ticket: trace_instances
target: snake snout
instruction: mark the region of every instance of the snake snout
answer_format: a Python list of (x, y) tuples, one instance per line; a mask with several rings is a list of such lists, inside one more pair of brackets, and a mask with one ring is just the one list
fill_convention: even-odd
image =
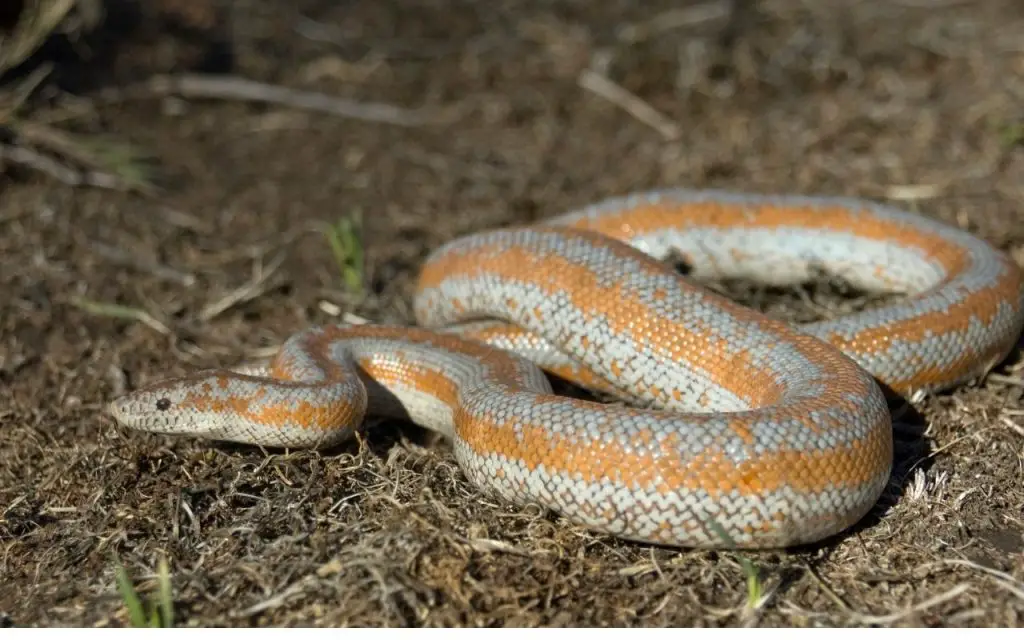
[(132, 402), (128, 396), (124, 396), (115, 399), (107, 404), (106, 410), (107, 414), (115, 420), (119, 424), (131, 428), (136, 428), (133, 418), (133, 413), (131, 410)]
[(144, 431), (158, 431), (165, 421), (164, 412), (171, 407), (171, 401), (162, 394), (155, 394), (145, 389), (116, 398), (107, 405), (107, 413), (119, 424), (127, 428)]
[(120, 423), (121, 410), (122, 412), (121, 405), (119, 399), (115, 399), (106, 405), (106, 413), (116, 421)]

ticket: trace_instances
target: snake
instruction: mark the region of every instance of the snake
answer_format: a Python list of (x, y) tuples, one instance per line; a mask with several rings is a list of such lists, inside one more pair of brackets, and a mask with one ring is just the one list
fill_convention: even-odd
[[(202, 370), (141, 386), (110, 402), (108, 413), (126, 429), (282, 448), (321, 449), (341, 444), (371, 418), (407, 420), (446, 437), (465, 477), (481, 491), (515, 506), (537, 505), (587, 529), (619, 539), (668, 547), (764, 549), (813, 544), (850, 529), (872, 510), (889, 486), (895, 457), (891, 397), (940, 392), (982, 377), (1011, 353), (1024, 324), (1024, 285), (1021, 268), (1005, 253), (965, 230), (925, 215), (867, 199), (829, 195), (766, 194), (704, 189), (670, 188), (612, 197), (529, 224), (485, 230), (455, 238), (430, 252), (421, 267), (412, 300), (416, 326), (339, 323), (310, 326), (288, 337), (269, 361)], [(893, 293), (884, 304), (812, 322), (793, 323), (765, 315), (701, 284), (708, 278), (744, 278), (779, 286), (805, 282), (824, 270), (863, 290)], [(560, 378), (594, 391), (592, 395), (555, 393), (552, 381)]]

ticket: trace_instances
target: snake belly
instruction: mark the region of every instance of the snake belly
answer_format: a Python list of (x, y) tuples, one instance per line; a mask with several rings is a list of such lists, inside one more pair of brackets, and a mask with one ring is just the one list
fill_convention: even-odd
[[(144, 387), (113, 402), (110, 411), (121, 424), (134, 429), (284, 447), (327, 447), (347, 439), (369, 414), (405, 418), (449, 437), (464, 474), (477, 486), (516, 504), (537, 503), (589, 528), (626, 539), (684, 547), (778, 548), (817, 541), (849, 528), (870, 510), (888, 483), (893, 453), (891, 419), (882, 387), (901, 394), (945, 389), (984, 373), (1007, 355), (1024, 326), (1024, 286), (1020, 269), (1008, 257), (966, 232), (921, 216), (857, 199), (760, 195), (678, 189), (607, 200), (529, 227), (488, 231), (457, 239), (434, 251), (422, 269), (413, 305), (419, 327), (318, 326), (291, 336), (266, 368), (204, 370)], [(683, 258), (696, 277), (744, 277), (773, 284), (799, 283), (823, 268), (859, 287), (907, 294), (896, 302), (839, 318), (795, 327), (767, 317), (683, 278), (662, 261), (671, 254)], [(554, 395), (542, 370), (631, 401), (630, 405), (607, 404)]]

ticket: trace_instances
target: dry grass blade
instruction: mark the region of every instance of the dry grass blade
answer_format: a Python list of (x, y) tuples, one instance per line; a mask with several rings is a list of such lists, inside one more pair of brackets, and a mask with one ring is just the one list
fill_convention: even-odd
[(186, 287), (192, 287), (196, 282), (196, 276), (191, 273), (183, 272), (168, 266), (160, 264), (151, 258), (102, 243), (97, 242), (92, 244), (93, 252), (114, 264), (128, 267), (149, 274), (158, 279), (174, 282)]
[(968, 584), (960, 584), (938, 595), (891, 614), (881, 615), (874, 615), (856, 614), (852, 616), (857, 623), (871, 625), (886, 625), (894, 623), (952, 600), (970, 591), (972, 586)]
[(670, 30), (698, 25), (717, 20), (727, 18), (733, 9), (731, 1), (715, 1), (666, 11), (640, 23), (623, 26), (617, 32), (617, 36), (620, 41), (627, 43), (634, 44)]
[(0, 33), (0, 74), (18, 65), (34, 53), (49, 36), (55, 31), (75, 5), (77, 0), (27, 0), (24, 5), (13, 30), (10, 34)]
[(132, 190), (149, 193), (154, 191), (149, 169), (141, 161), (141, 155), (132, 146), (95, 136), (71, 135), (48, 126), (35, 123), (17, 115), (30, 96), (42, 83), (51, 71), (51, 65), (43, 65), (33, 71), (7, 95), (0, 95), (0, 123), (8, 129), (13, 142), (0, 145), (0, 160), (37, 171), (70, 186), (86, 185), (109, 189)]
[(208, 322), (222, 313), (240, 303), (257, 298), (267, 290), (269, 280), (277, 271), (283, 262), (285, 256), (281, 254), (265, 267), (258, 265), (254, 268), (253, 277), (243, 285), (233, 290), (226, 295), (204, 307), (199, 313), (199, 318), (204, 322)]
[(310, 111), (317, 111), (341, 117), (407, 127), (412, 127), (439, 123), (443, 121), (436, 112), (411, 110), (387, 104), (371, 102), (359, 102), (315, 92), (300, 91), (238, 77), (192, 75), (186, 74), (175, 76), (159, 76), (152, 79), (148, 86), (149, 90), (160, 95), (176, 94), (186, 98), (205, 98), (259, 102), (274, 104)]
[(70, 184), (87, 184), (109, 188), (132, 189), (152, 193), (154, 189), (150, 168), (142, 161), (143, 154), (132, 145), (97, 136), (71, 135), (50, 127), (21, 121), (10, 123), (23, 146), (28, 146), (45, 149), (66, 159), (84, 168), (76, 169), (66, 166), (64, 171), (55, 176)]
[(0, 144), (0, 159), (41, 172), (69, 186), (76, 186), (87, 185), (102, 188), (121, 190), (129, 189), (133, 184), (139, 186), (145, 184), (132, 179), (126, 180), (114, 173), (87, 169), (81, 170), (60, 162), (53, 158), (27, 147)]
[(72, 305), (92, 315), (137, 321), (164, 335), (171, 335), (171, 331), (167, 326), (142, 309), (120, 305), (97, 302), (79, 297), (75, 297), (71, 301)]
[(309, 575), (290, 585), (281, 592), (236, 613), (236, 617), (249, 617), (272, 609), (284, 605), (291, 598), (302, 593), (304, 589), (316, 582), (316, 575)]
[(16, 86), (11, 90), (0, 95), (0, 124), (11, 125), (16, 113), (25, 103), (35, 90), (39, 87), (52, 71), (52, 65), (44, 64), (33, 70)]
[(991, 568), (972, 561), (960, 559), (946, 559), (941, 562), (941, 564), (966, 567), (980, 572), (991, 577), (1000, 586), (1015, 595), (1024, 601), (1024, 582), (1016, 579), (1008, 573)]
[(679, 126), (642, 99), (628, 91), (608, 78), (592, 70), (588, 69), (582, 72), (578, 79), (579, 86), (590, 91), (614, 104), (624, 110), (639, 121), (654, 129), (667, 141), (677, 140), (682, 134)]

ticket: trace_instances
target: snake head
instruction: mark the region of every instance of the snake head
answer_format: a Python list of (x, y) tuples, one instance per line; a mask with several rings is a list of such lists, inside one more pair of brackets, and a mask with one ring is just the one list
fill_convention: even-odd
[(220, 369), (210, 369), (158, 382), (127, 394), (109, 403), (108, 412), (120, 425), (133, 430), (155, 433), (193, 436), (207, 439), (275, 447), (316, 448), (332, 445), (349, 437), (364, 415), (367, 407), (366, 389), (356, 376), (324, 386), (264, 377), (258, 368), (243, 372)]
[(217, 389), (225, 389), (227, 381), (220, 372), (210, 370), (161, 381), (136, 390), (112, 401), (108, 406), (108, 413), (121, 425), (129, 429), (156, 433), (205, 435), (213, 438), (224, 418), (224, 400), (218, 401)]

